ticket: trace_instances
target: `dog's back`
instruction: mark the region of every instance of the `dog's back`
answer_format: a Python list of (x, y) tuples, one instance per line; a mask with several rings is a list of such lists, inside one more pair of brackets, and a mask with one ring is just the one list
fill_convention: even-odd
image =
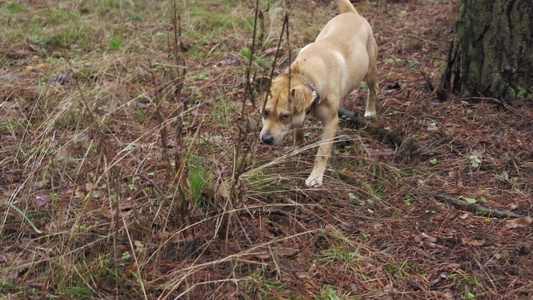
[[(352, 89), (358, 87), (360, 82), (365, 78), (370, 61), (374, 61), (377, 53), (377, 48), (373, 37), (371, 25), (361, 16), (357, 12), (351, 3), (347, 0), (338, 0), (338, 5), (340, 14), (329, 21), (316, 38), (315, 42), (310, 44), (303, 48), (292, 67), (294, 71), (303, 70), (309, 67), (313, 68), (316, 72), (320, 65), (329, 67), (321, 72), (328, 73), (330, 77), (336, 78), (335, 88), (341, 88), (337, 91), (343, 96)], [(343, 78), (351, 78), (349, 82), (344, 81)]]

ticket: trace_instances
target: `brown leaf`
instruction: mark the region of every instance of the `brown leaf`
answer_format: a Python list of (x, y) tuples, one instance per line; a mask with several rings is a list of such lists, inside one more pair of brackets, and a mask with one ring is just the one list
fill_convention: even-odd
[(46, 184), (44, 181), (39, 181), (34, 184), (34, 189), (40, 190), (38, 189), (43, 189)]
[(468, 246), (475, 246), (473, 247), (481, 246), (485, 244), (485, 240), (484, 239), (480, 240), (475, 240), (464, 238), (461, 239), (461, 240), (463, 244), (467, 245)]
[(354, 224), (350, 222), (341, 222), (339, 225), (340, 228), (344, 230), (350, 230), (354, 228)]
[(16, 269), (12, 270), (9, 277), (13, 280), (18, 279), (20, 272), (20, 270), (19, 269)]
[(533, 222), (533, 218), (531, 217), (525, 217), (521, 218), (509, 220), (506, 221), (505, 228), (508, 229), (519, 228), (526, 227), (532, 224)]
[(437, 123), (430, 123), (429, 125), (428, 123), (427, 130), (430, 131), (434, 131), (438, 130), (438, 128), (436, 124)]
[(69, 152), (67, 148), (65, 147), (61, 147), (56, 153), (55, 157), (57, 158), (61, 158), (65, 159), (69, 158)]
[(36, 282), (31, 280), (29, 281), (24, 282), (23, 287), (26, 290), (33, 290), (37, 289), (40, 290), (44, 290), (45, 286), (43, 283), (39, 282)]
[(0, 254), (0, 264), (6, 263), (7, 261), (7, 257), (4, 255)]
[[(266, 55), (267, 54), (268, 55), (275, 54), (277, 50), (277, 46), (269, 48), (264, 51)], [(282, 50), (280, 47), (280, 52), (282, 52)]]
[(423, 233), (420, 235), (424, 238), (423, 241), (427, 243), (435, 243), (437, 240), (437, 238), (431, 236), (424, 233)]
[(46, 194), (39, 194), (41, 195), (36, 195), (35, 201), (34, 202), (37, 209), (45, 207), (49, 204), (51, 198), (50, 195)]
[(233, 54), (228, 54), (223, 57), (223, 60), (219, 61), (215, 66), (217, 67), (228, 66), (228, 65), (233, 66), (237, 66), (240, 64), (240, 60), (238, 56)]
[(525, 242), (524, 243), (520, 245), (519, 250), (519, 254), (523, 255), (527, 255), (531, 253), (531, 243)]

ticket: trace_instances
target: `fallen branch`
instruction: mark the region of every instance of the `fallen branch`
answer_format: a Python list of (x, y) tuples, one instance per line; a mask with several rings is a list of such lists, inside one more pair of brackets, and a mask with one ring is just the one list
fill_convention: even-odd
[(439, 201), (451, 204), (459, 209), (472, 212), (489, 217), (502, 218), (521, 218), (525, 216), (506, 210), (499, 210), (482, 206), (478, 204), (471, 204), (465, 201), (446, 195), (439, 195), (434, 198)]
[(341, 118), (343, 117), (357, 127), (355, 128), (361, 128), (373, 135), (377, 136), (380, 140), (387, 140), (397, 146), (401, 145), (404, 139), (402, 136), (402, 134), (396, 131), (378, 127), (371, 126), (366, 120), (360, 117), (355, 113), (351, 111), (341, 107), (338, 113)]

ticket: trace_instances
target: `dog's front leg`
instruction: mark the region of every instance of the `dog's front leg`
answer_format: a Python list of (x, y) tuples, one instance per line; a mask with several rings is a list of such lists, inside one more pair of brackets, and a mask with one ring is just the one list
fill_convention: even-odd
[(335, 137), (336, 131), (338, 124), (338, 116), (335, 112), (330, 119), (323, 122), (324, 129), (323, 130), (322, 138), (317, 154), (314, 167), (310, 175), (306, 181), (306, 185), (309, 187), (318, 187), (322, 186), (323, 181), (323, 177), (328, 159), (330, 155), (333, 142)]

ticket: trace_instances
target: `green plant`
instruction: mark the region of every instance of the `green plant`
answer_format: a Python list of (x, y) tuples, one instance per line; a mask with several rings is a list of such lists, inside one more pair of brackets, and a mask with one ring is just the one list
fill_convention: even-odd
[(24, 9), (22, 5), (18, 2), (9, 2), (7, 3), (1, 7), (0, 6), (0, 11), (4, 12), (13, 13), (19, 13), (23, 11)]
[(407, 60), (407, 68), (412, 72), (418, 72), (422, 66), (422, 62), (419, 59), (413, 58)]
[[(361, 182), (361, 187), (372, 195), (376, 198), (381, 199), (385, 196), (382, 189), (386, 185), (385, 182), (381, 181), (380, 181), (373, 187), (367, 183)], [(371, 199), (367, 199), (367, 202), (371, 203), (374, 201)]]
[(498, 180), (499, 180), (504, 183), (509, 184), (512, 188), (514, 190), (516, 189), (518, 182), (517, 178), (511, 177), (510, 177), (508, 172), (505, 169), (502, 173), (496, 176)]
[(189, 173), (189, 183), (193, 200), (196, 206), (201, 205), (203, 201), (203, 191), (206, 185), (206, 179), (207, 175), (205, 170), (201, 168), (192, 168)]
[(113, 50), (120, 50), (123, 46), (123, 39), (115, 37), (113, 37), (110, 42), (108, 49)]
[(131, 253), (130, 255), (129, 251), (126, 251), (122, 253), (122, 259), (127, 260), (129, 260), (131, 257)]
[(320, 295), (315, 295), (314, 298), (316, 299), (333, 300), (350, 299), (351, 294), (347, 292), (343, 293), (340, 292), (336, 290), (333, 286), (329, 285), (325, 285), (322, 290)]
[(197, 75), (196, 78), (198, 80), (208, 80), (209, 78), (209, 76), (208, 75), (204, 73), (201, 73)]
[(366, 83), (367, 82), (361, 82), (360, 87), (359, 86), (360, 91), (365, 92), (369, 91), (368, 90), (368, 87)]
[(391, 58), (390, 58), (386, 60), (385, 59), (385, 63), (389, 64), (393, 66), (395, 66), (403, 61), (402, 60), (402, 59), (397, 58), (393, 57)]
[(476, 168), (480, 167), (481, 163), (481, 158), (478, 156), (474, 154), (470, 155), (468, 159), (469, 159), (470, 165), (475, 168)]
[(411, 195), (407, 194), (406, 197), (406, 201), (405, 199), (404, 203), (406, 206), (411, 206)]
[(6, 294), (10, 292), (14, 292), (15, 291), (17, 286), (11, 281), (2, 279), (1, 281), (0, 279), (0, 293)]
[(427, 126), (431, 124), (438, 124), (438, 121), (434, 119), (430, 118), (424, 118), (424, 121), (423, 122), (424, 126)]
[(446, 68), (447, 64), (445, 61), (441, 60), (437, 60), (435, 61), (434, 62), (434, 67), (439, 68), (437, 69), (441, 72), (444, 72)]
[(326, 250), (322, 252), (322, 256), (316, 259), (316, 262), (340, 262), (344, 264), (344, 269), (353, 268), (359, 259), (359, 255), (357, 250), (353, 250), (345, 247), (337, 247), (335, 248)]
[(91, 297), (91, 292), (89, 288), (88, 287), (80, 286), (71, 286), (66, 288), (65, 293), (68, 296), (77, 299), (90, 299)]

